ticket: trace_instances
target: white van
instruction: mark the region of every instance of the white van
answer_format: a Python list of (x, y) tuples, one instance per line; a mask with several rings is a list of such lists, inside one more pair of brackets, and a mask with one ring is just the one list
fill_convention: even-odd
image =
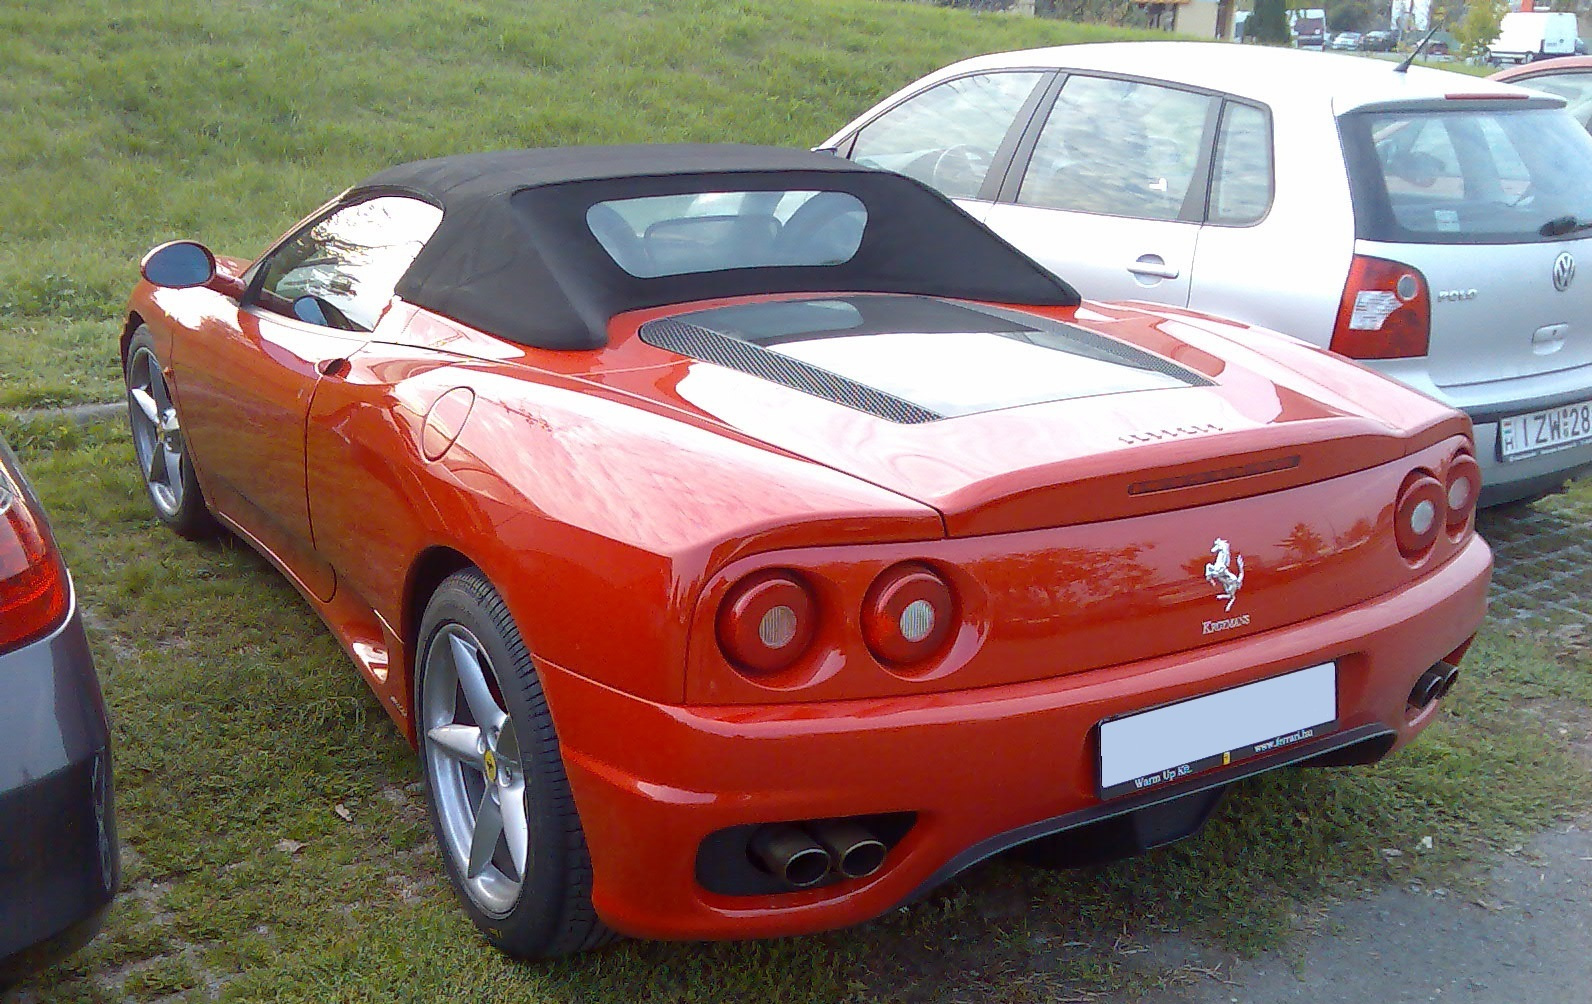
[(1576, 14), (1569, 12), (1531, 12), (1510, 12), (1503, 17), (1499, 35), (1489, 48), (1489, 58), (1494, 65), (1517, 64), (1554, 56), (1569, 55), (1576, 52), (1578, 36)]

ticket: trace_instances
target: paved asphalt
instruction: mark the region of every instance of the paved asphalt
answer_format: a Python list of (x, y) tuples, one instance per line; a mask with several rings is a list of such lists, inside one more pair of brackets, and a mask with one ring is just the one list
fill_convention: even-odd
[(1370, 899), (1342, 903), (1330, 910), (1320, 932), (1284, 950), (1244, 960), (1177, 943), (1155, 946), (1157, 964), (1190, 965), (1218, 975), (1138, 1000), (1138, 1004), (1267, 1004), (1287, 1002), (1449, 1002), (1453, 1004), (1588, 1004), (1592, 992), (1592, 820), (1574, 829), (1543, 834), (1492, 869), (1487, 893), (1474, 899), (1403, 890), (1386, 891)]

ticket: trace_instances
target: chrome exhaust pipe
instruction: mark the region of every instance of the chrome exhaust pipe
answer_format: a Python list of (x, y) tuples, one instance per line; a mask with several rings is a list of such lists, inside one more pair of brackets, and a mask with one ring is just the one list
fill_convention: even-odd
[(808, 830), (832, 857), (837, 871), (849, 878), (860, 878), (873, 874), (883, 865), (888, 849), (885, 844), (860, 824), (851, 821), (842, 820), (810, 824)]
[(834, 862), (832, 855), (811, 836), (796, 827), (784, 823), (760, 827), (753, 835), (748, 846), (754, 858), (775, 876), (794, 888), (805, 888), (815, 885), (827, 875)]
[(1407, 701), (1414, 707), (1423, 708), (1445, 696), (1452, 687), (1457, 678), (1459, 670), (1455, 665), (1440, 661), (1422, 673), (1411, 692)]

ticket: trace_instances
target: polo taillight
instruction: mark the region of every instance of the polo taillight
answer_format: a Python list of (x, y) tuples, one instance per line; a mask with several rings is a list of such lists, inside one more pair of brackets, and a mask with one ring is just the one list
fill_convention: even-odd
[(69, 587), (65, 568), (43, 521), (30, 509), (26, 498), (4, 469), (0, 466), (0, 651), (4, 651), (48, 633), (65, 618), (69, 605)]
[(947, 582), (930, 568), (919, 563), (908, 563), (885, 570), (868, 590), (862, 610), (862, 624), (865, 640), (872, 653), (886, 665), (904, 667), (925, 661), (940, 651), (951, 631), (955, 615), (953, 594)]
[(1429, 350), (1431, 301), (1428, 284), (1419, 270), (1398, 262), (1356, 254), (1353, 259), (1340, 304), (1330, 346), (1332, 351), (1356, 359), (1381, 359), (1425, 356)]
[(736, 585), (720, 606), (717, 618), (716, 631), (720, 647), (733, 664), (742, 671), (754, 675), (775, 674), (794, 665), (808, 649), (816, 629), (817, 607), (810, 589), (795, 572), (777, 570), (753, 574)]

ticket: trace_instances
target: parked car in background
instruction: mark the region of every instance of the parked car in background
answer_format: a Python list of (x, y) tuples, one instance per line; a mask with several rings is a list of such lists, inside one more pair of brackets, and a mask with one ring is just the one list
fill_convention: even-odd
[(1320, 8), (1289, 10), (1290, 30), (1296, 48), (1320, 51), (1324, 49), (1327, 42), (1325, 10)]
[(1592, 140), (1563, 109), (1563, 99), (1434, 69), (1397, 70), (1391, 61), (1187, 42), (1127, 42), (991, 54), (957, 63), (906, 86), (832, 135), (823, 146), (855, 161), (902, 171), (940, 189), (1009, 241), (1097, 298), (1150, 300), (1276, 329), (1364, 362), (1472, 415), (1490, 504), (1542, 493), (1592, 464), (1592, 277), (1577, 275), (1576, 262), (1592, 256)]
[(70, 579), (43, 513), (8, 446), (0, 438), (0, 988), (50, 964), (91, 940), (119, 884), (119, 854), (113, 809), (110, 746), (105, 707)]
[(1573, 12), (1516, 11), (1505, 14), (1501, 20), (1499, 34), (1488, 47), (1488, 60), (1495, 65), (1520, 64), (1560, 56), (1574, 55), (1577, 51), (1578, 35), (1577, 15)]
[(879, 916), (996, 852), (1019, 845), (1058, 861), (1137, 852), (1193, 833), (1236, 778), (1294, 764), (1370, 763), (1410, 740), (1435, 717), (1484, 611), (1491, 555), (1473, 529), (1480, 474), (1464, 415), (1327, 352), (1179, 309), (1092, 303), (917, 181), (814, 153), (751, 147), (638, 147), (511, 151), (399, 165), (344, 191), (247, 264), (181, 241), (151, 251), (130, 303), (123, 348), (139, 464), (158, 517), (187, 534), (218, 518), (287, 571), (421, 754), (436, 842), (464, 909), (491, 942), (518, 956), (549, 956), (601, 945), (613, 930), (651, 938), (763, 937), (829, 928)]
[(1557, 95), (1565, 99), (1569, 113), (1586, 128), (1592, 132), (1592, 56), (1568, 56), (1506, 68), (1494, 73), (1490, 79), (1507, 82)]
[(1391, 51), (1395, 46), (1396, 38), (1393, 32), (1384, 30), (1374, 30), (1364, 34), (1360, 43), (1360, 48), (1365, 51), (1378, 52)]
[(1332, 39), (1330, 48), (1334, 50), (1347, 51), (1356, 51), (1360, 48), (1362, 37), (1360, 33), (1346, 31), (1335, 34)]

